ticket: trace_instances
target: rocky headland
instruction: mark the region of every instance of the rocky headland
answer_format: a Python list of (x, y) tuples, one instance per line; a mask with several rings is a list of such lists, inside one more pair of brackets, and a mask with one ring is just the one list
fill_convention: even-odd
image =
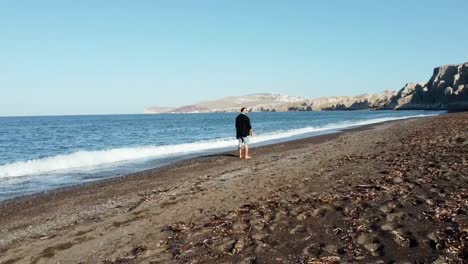
[(453, 65), (447, 65), (435, 68), (432, 76), (428, 82), (415, 84), (416, 83), (409, 83), (404, 86), (392, 100), (392, 106), (396, 109), (407, 109), (442, 110), (457, 111), (468, 110), (468, 63)]
[(145, 109), (145, 113), (179, 113), (202, 112), (238, 112), (240, 107), (248, 106), (251, 111), (263, 112), (306, 111), (341, 110), (362, 110), (366, 109), (385, 110), (447, 110), (451, 112), (468, 111), (468, 62), (462, 64), (446, 65), (434, 68), (432, 77), (427, 82), (419, 83), (408, 83), (398, 91), (387, 91), (377, 94), (366, 94), (354, 96), (340, 96), (309, 99), (304, 97), (294, 97), (285, 95), (266, 93), (241, 96), (226, 97), (218, 100), (208, 101), (186, 106), (170, 108), (150, 107)]

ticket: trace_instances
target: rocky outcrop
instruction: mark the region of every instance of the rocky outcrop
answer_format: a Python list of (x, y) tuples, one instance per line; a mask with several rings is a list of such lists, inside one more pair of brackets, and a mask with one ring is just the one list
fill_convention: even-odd
[(468, 110), (468, 95), (467, 91), (468, 85), (468, 63), (453, 65), (447, 65), (435, 68), (432, 76), (428, 82), (416, 84), (412, 83), (408, 83), (400, 90), (395, 98), (393, 98), (392, 105), (394, 109), (409, 110), (415, 109), (438, 110), (442, 110), (459, 111)]
[(424, 83), (408, 83), (401, 89), (397, 92), (389, 91), (380, 94), (343, 97), (334, 97), (320, 98), (313, 100), (310, 105), (300, 106), (299, 110), (309, 109), (314, 110), (349, 110), (372, 109), (418, 110), (449, 110), (450, 112), (461, 111), (468, 111), (468, 63), (462, 64), (441, 66), (434, 69), (433, 74), (429, 81)]
[(389, 109), (391, 106), (391, 100), (397, 93), (393, 91), (384, 91), (383, 93), (377, 94), (354, 96), (332, 97), (314, 99), (311, 106), (312, 110), (352, 110), (375, 109)]
[(453, 86), (445, 88), (447, 92), (448, 108), (449, 112), (468, 111), (468, 63), (464, 63), (464, 64), (458, 67), (458, 71), (454, 77)]

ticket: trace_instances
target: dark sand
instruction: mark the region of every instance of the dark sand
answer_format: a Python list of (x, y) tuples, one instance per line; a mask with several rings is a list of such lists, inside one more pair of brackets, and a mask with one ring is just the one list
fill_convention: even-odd
[(162, 168), (99, 182), (11, 200), (0, 203), (0, 263), (434, 263), (467, 263), (468, 256), (468, 112), (443, 116), (386, 123), (337, 134), (317, 137), (253, 149), (253, 160), (239, 160), (233, 152), (193, 159)]

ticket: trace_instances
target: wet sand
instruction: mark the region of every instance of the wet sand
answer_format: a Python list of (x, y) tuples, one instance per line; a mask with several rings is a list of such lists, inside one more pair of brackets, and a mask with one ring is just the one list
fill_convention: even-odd
[(331, 135), (327, 135), (252, 149), (253, 160), (239, 160), (234, 152), (191, 159), (161, 168), (103, 181), (0, 202), (0, 263), (416, 263), (462, 263), (468, 260), (468, 112), (434, 117), (391, 122)]

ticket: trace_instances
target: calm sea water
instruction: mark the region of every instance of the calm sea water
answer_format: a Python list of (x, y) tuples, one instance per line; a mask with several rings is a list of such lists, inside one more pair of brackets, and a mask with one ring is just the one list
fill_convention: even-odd
[[(158, 166), (189, 157), (236, 149), (234, 122), (237, 113), (210, 113), (206, 114), (117, 115), (87, 116), (0, 117), (0, 200), (18, 196), (125, 174)], [(326, 133), (331, 133), (348, 128), (385, 121), (442, 114), (444, 112), (424, 111), (335, 111), (327, 112), (249, 113), (256, 136), (250, 141), (253, 146), (267, 144)]]

